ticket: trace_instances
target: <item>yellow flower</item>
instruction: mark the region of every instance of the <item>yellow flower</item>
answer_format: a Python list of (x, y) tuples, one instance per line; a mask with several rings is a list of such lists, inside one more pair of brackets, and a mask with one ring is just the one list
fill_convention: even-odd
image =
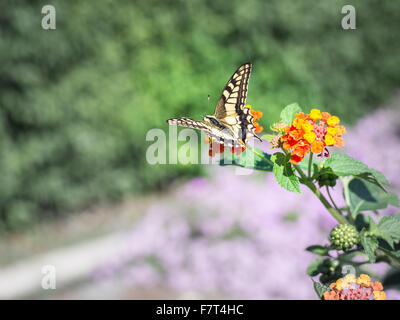
[(355, 275), (353, 274), (347, 274), (344, 278), (347, 283), (354, 283), (355, 281)]
[(328, 127), (327, 129), (327, 133), (333, 136), (335, 136), (337, 134), (338, 130), (336, 128), (332, 127)]
[(343, 291), (341, 290), (345, 289), (347, 284), (344, 282), (343, 278), (339, 278), (336, 282), (336, 289), (339, 291)]
[(318, 109), (312, 109), (310, 112), (310, 118), (313, 120), (321, 120), (322, 118), (321, 111)]
[(366, 274), (360, 274), (359, 278), (356, 279), (356, 283), (363, 286), (369, 286), (370, 284), (370, 277)]
[(306, 132), (311, 132), (313, 129), (313, 125), (306, 121), (306, 123), (305, 121), (302, 125), (302, 129)]
[(325, 136), (325, 144), (328, 146), (334, 145), (336, 142), (332, 135), (328, 134), (326, 135)]
[(305, 140), (308, 140), (306, 141), (310, 143), (310, 144), (314, 142), (316, 138), (316, 134), (313, 132), (307, 132), (309, 133), (305, 133), (304, 136)]
[(327, 124), (330, 126), (335, 126), (339, 124), (340, 123), (340, 119), (336, 116), (332, 116), (327, 119)]
[(365, 274), (360, 274), (359, 278), (362, 279), (364, 279), (370, 281), (370, 279), (369, 275)]
[(374, 300), (386, 300), (386, 295), (384, 291), (373, 291)]
[(337, 131), (337, 133), (338, 135), (342, 135), (346, 133), (346, 130), (344, 126), (340, 125), (336, 127)]

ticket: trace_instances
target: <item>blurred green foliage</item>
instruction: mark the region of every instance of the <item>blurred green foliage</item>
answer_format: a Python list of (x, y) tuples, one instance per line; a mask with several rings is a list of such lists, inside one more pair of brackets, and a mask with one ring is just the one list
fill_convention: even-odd
[[(198, 173), (198, 166), (149, 166), (145, 160), (145, 151), (149, 143), (144, 140), (148, 129), (158, 127), (167, 130), (166, 118), (178, 116), (200, 117), (214, 108), (206, 109), (208, 93), (214, 104), (227, 79), (242, 62), (251, 61), (254, 65), (249, 91), (248, 102), (264, 112), (264, 126), (277, 119), (281, 108), (297, 100), (304, 108), (318, 106), (335, 114), (350, 123), (376, 106), (388, 96), (399, 82), (400, 46), (397, 32), (400, 28), (400, 11), (395, 1), (351, 1), (357, 12), (357, 29), (346, 31), (341, 28), (341, 9), (346, 1), (240, 1), (201, 0), (71, 1), (25, 1), (1, 2), (0, 7), (1, 40), (0, 45), (1, 64), (0, 68), (0, 176), (0, 224), (3, 229), (13, 229), (41, 219), (77, 210), (94, 203), (119, 199), (125, 195), (165, 186), (178, 175)], [(54, 4), (57, 14), (57, 30), (41, 29), (41, 7), (46, 4)]]

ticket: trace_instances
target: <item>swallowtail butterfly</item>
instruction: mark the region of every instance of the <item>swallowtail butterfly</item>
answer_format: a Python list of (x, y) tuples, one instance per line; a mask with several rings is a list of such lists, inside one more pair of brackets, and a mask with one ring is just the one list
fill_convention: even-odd
[(197, 129), (205, 131), (214, 141), (230, 146), (245, 145), (251, 136), (261, 140), (255, 133), (255, 127), (250, 109), (246, 107), (246, 103), (248, 84), (252, 66), (251, 63), (245, 63), (238, 68), (231, 77), (224, 88), (216, 106), (213, 116), (205, 115), (203, 120), (195, 120), (188, 118), (173, 118), (166, 121), (171, 125), (175, 125)]

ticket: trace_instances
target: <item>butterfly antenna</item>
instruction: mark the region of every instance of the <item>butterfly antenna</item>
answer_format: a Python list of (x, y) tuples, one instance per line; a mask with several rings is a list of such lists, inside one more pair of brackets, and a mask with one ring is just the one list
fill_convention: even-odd
[(210, 94), (208, 94), (208, 104), (207, 108), (209, 108), (210, 100)]

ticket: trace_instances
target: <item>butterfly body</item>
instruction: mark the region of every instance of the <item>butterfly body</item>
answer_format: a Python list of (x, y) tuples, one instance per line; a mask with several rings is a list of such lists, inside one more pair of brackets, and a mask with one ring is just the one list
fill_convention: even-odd
[(250, 137), (254, 137), (258, 138), (254, 132), (255, 128), (250, 110), (245, 106), (246, 102), (248, 82), (251, 70), (251, 63), (245, 63), (238, 68), (229, 80), (222, 92), (221, 96), (218, 101), (213, 115), (205, 115), (202, 120), (195, 120), (188, 118), (177, 118), (166, 120), (171, 125), (177, 125), (202, 130), (206, 132), (215, 141), (230, 146), (245, 145)]

